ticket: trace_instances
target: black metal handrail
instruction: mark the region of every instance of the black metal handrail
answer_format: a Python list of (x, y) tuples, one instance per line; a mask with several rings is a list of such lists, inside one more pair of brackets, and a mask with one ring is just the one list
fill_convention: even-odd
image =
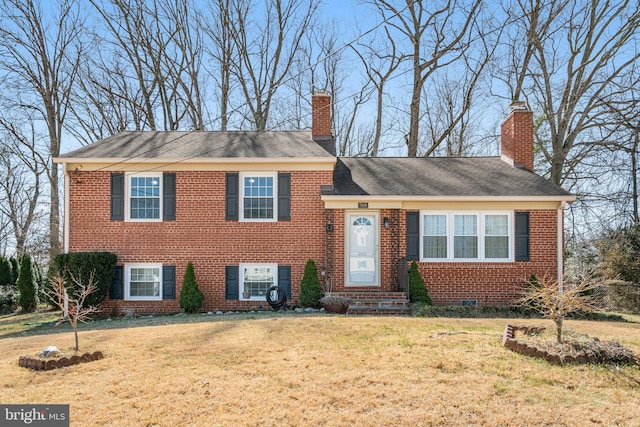
[(404, 292), (409, 299), (409, 273), (407, 261), (406, 257), (401, 257), (397, 262), (398, 291)]

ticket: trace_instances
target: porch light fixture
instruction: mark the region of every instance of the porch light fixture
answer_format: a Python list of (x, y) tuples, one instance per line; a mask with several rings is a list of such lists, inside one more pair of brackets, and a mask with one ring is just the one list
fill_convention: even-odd
[(388, 229), (390, 226), (390, 219), (388, 217), (384, 217), (383, 220), (383, 225), (385, 229)]

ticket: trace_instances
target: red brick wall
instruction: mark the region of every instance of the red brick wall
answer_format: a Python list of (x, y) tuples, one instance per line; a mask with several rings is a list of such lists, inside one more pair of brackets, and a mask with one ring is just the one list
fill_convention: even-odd
[(553, 278), (557, 277), (556, 233), (557, 227), (556, 210), (542, 210), (538, 211), (530, 211), (530, 261), (524, 262), (465, 262), (419, 263), (419, 269), (435, 305), (460, 305), (462, 300), (477, 300), (479, 305), (494, 305), (513, 304), (521, 295), (521, 289), (531, 274)]
[[(367, 292), (376, 291), (395, 291), (392, 287), (393, 279), (391, 274), (396, 274), (392, 267), (391, 252), (391, 244), (392, 234), (391, 229), (385, 229), (382, 224), (384, 217), (391, 218), (391, 210), (384, 209), (379, 211), (379, 223), (377, 226), (379, 230), (380, 264), (380, 287), (372, 287), (344, 286), (345, 278), (345, 223), (346, 211), (342, 209), (334, 209), (334, 232), (335, 246), (333, 255), (334, 259), (334, 275), (335, 285), (333, 291), (339, 292), (348, 291), (358, 292), (361, 291)], [(404, 239), (403, 233), (400, 240)], [(402, 252), (399, 256), (403, 256)]]
[[(225, 266), (251, 262), (262, 263), (274, 263), (291, 266), (292, 298), (294, 302), (299, 300), (299, 286), (307, 258), (313, 258), (319, 267), (323, 265), (325, 244), (324, 207), (320, 197), (320, 185), (332, 182), (332, 171), (291, 171), (291, 220), (278, 222), (242, 222), (225, 220), (225, 172), (176, 172), (176, 221), (152, 222), (135, 222), (113, 221), (109, 220), (110, 188), (110, 172), (86, 172), (71, 173), (70, 182), (70, 222), (69, 236), (70, 252), (91, 251), (95, 250), (115, 252), (118, 256), (118, 264), (138, 262), (154, 262), (176, 266), (176, 292), (178, 297), (187, 262), (192, 260), (199, 286), (205, 297), (203, 310), (247, 309), (267, 304), (253, 301), (225, 301)], [(138, 314), (153, 312), (179, 312), (178, 300), (171, 300), (147, 302), (117, 300), (106, 302), (106, 311), (132, 312)]]
[(502, 154), (512, 159), (517, 163), (521, 163), (529, 170), (533, 171), (533, 113), (530, 111), (520, 111), (516, 110), (511, 112), (507, 119), (502, 123), (501, 130), (501, 146)]
[[(70, 251), (110, 251), (119, 255), (118, 263), (153, 262), (176, 266), (176, 292), (178, 297), (187, 261), (193, 261), (198, 284), (205, 295), (204, 311), (256, 308), (267, 304), (253, 301), (225, 301), (225, 266), (252, 262), (291, 265), (292, 303), (299, 301), (299, 286), (307, 258), (313, 258), (321, 272), (325, 262), (325, 210), (320, 195), (320, 185), (332, 182), (332, 172), (291, 171), (291, 221), (265, 223), (228, 221), (224, 219), (225, 193), (225, 172), (176, 172), (177, 197), (176, 202), (177, 220), (149, 223), (114, 221), (109, 220), (109, 194), (110, 172), (72, 172), (70, 179)], [(521, 287), (531, 274), (555, 278), (557, 271), (556, 238), (556, 210), (532, 210), (530, 214), (531, 259), (527, 262), (465, 262), (419, 263), (420, 270), (435, 304), (460, 304), (462, 300), (477, 300), (479, 304), (509, 304), (517, 300)], [(334, 210), (334, 247), (333, 254), (335, 291), (348, 290), (354, 291), (391, 290), (395, 269), (391, 257), (392, 228), (386, 229), (381, 225), (384, 217), (394, 218), (390, 209), (379, 212), (381, 288), (344, 288), (344, 228), (345, 210)], [(112, 311), (136, 314), (176, 312), (179, 308), (177, 299), (162, 301), (106, 301), (107, 315)], [(405, 254), (405, 211), (400, 214), (400, 257)]]
[[(536, 210), (530, 211), (530, 261), (524, 262), (418, 262), (420, 271), (435, 305), (460, 305), (462, 300), (477, 300), (479, 305), (498, 305), (513, 304), (521, 295), (521, 289), (531, 274), (555, 279), (557, 275), (556, 234), (557, 227), (556, 210)], [(344, 286), (344, 223), (345, 211), (336, 209), (335, 214), (335, 274), (336, 282), (335, 291), (354, 291), (391, 290), (392, 275), (396, 274), (391, 258), (391, 229), (384, 229), (380, 224), (381, 288), (356, 288)], [(406, 254), (406, 214), (404, 210), (400, 217), (400, 256)], [(392, 216), (390, 210), (380, 210), (380, 219)]]

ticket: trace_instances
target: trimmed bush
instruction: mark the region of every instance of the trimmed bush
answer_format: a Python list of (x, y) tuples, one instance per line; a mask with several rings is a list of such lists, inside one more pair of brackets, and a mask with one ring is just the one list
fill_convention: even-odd
[(319, 308), (321, 304), (320, 300), (322, 296), (322, 290), (318, 275), (316, 264), (312, 259), (308, 259), (307, 263), (306, 263), (303, 277), (301, 283), (301, 289), (300, 302), (301, 306), (308, 307)]
[(428, 305), (432, 305), (432, 301), (425, 286), (424, 282), (418, 269), (417, 263), (414, 260), (411, 264), (409, 274), (409, 298), (412, 303), (424, 303)]
[(18, 307), (18, 301), (19, 295), (17, 290), (15, 286), (0, 285), (0, 314), (8, 314), (12, 313), (16, 311)]
[(37, 285), (32, 272), (32, 264), (30, 256), (28, 254), (24, 254), (21, 258), (20, 269), (20, 273), (17, 284), (19, 295), (19, 305), (24, 312), (33, 312), (37, 307), (38, 302), (37, 291)]
[(15, 283), (13, 276), (12, 268), (11, 264), (9, 260), (5, 258), (0, 256), (0, 286), (10, 285), (14, 285)]
[(117, 260), (117, 255), (109, 252), (80, 252), (76, 253), (58, 254), (53, 260), (49, 273), (49, 277), (55, 277), (56, 274), (60, 274), (68, 284), (72, 284), (70, 277), (71, 273), (78, 282), (88, 281), (92, 273), (96, 290), (89, 296), (85, 302), (86, 306), (97, 306), (102, 303), (106, 296), (112, 280)]
[(181, 289), (179, 301), (180, 307), (188, 313), (197, 313), (202, 306), (204, 297), (197, 284), (193, 265), (191, 261), (189, 261), (185, 272), (182, 289)]
[(11, 284), (15, 286), (17, 282), (19, 275), (20, 268), (19, 267), (19, 262), (16, 258), (12, 257), (9, 260), (12, 267), (12, 282)]

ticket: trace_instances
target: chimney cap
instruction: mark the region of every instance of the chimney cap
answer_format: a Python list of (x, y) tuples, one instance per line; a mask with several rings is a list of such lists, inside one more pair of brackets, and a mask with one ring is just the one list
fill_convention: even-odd
[(329, 92), (325, 90), (317, 90), (313, 91), (313, 96), (329, 96)]
[(525, 101), (513, 100), (509, 107), (511, 111), (530, 111), (526, 102)]

